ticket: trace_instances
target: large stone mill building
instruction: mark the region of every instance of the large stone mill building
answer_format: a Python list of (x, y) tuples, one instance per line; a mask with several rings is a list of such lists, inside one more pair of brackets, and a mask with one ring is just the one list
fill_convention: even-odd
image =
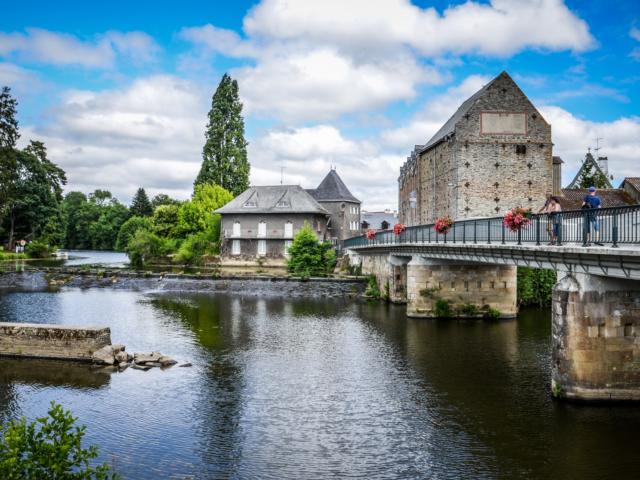
[(423, 145), (416, 145), (401, 170), (399, 180), (399, 221), (408, 225), (427, 224), (447, 214), (456, 219), (496, 216), (502, 215), (507, 209), (517, 206), (539, 208), (545, 202), (545, 193), (553, 190), (553, 169), (551, 127), (506, 71), (502, 73), (461, 104), (448, 121)]

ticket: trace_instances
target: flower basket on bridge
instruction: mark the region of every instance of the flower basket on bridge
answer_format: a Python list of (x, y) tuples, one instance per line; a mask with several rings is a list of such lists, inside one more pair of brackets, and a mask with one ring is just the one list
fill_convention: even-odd
[(376, 231), (371, 229), (366, 232), (366, 237), (368, 240), (372, 240), (375, 238), (376, 232)]
[(433, 228), (437, 233), (445, 235), (448, 233), (453, 224), (453, 220), (450, 216), (446, 215), (446, 216), (438, 218), (436, 220)]
[(518, 232), (524, 227), (528, 226), (531, 222), (532, 214), (531, 209), (519, 207), (514, 207), (506, 212), (503, 219), (503, 225), (513, 232)]
[(393, 229), (394, 235), (398, 236), (406, 229), (406, 225), (399, 223), (398, 223), (394, 225)]

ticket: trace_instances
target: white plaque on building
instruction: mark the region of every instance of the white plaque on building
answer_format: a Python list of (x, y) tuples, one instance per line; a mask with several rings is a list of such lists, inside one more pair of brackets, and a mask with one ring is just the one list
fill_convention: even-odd
[(527, 119), (525, 113), (491, 112), (481, 112), (481, 134), (511, 134), (526, 135), (527, 131)]

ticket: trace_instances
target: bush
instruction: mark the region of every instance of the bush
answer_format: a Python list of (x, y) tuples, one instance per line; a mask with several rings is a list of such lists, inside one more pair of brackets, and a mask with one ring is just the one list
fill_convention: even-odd
[(436, 300), (434, 313), (437, 318), (453, 318), (453, 311), (448, 300), (440, 298)]
[(374, 275), (368, 276), (368, 282), (367, 287), (365, 291), (365, 295), (372, 298), (379, 299), (381, 295), (380, 291), (378, 286), (377, 279)]
[(65, 411), (60, 405), (52, 402), (47, 417), (38, 418), (36, 421), (28, 423), (24, 417), (13, 421), (3, 427), (3, 434), (0, 440), (0, 478), (7, 480), (36, 480), (47, 479), (74, 480), (120, 478), (115, 474), (109, 472), (109, 466), (105, 463), (92, 467), (89, 463), (99, 455), (96, 445), (83, 450), (81, 443), (86, 430), (86, 426), (75, 426), (76, 420), (69, 411)]
[(117, 251), (125, 251), (129, 242), (138, 230), (144, 229), (145, 230), (151, 230), (152, 226), (151, 220), (147, 217), (133, 216), (123, 223), (118, 232), (115, 247)]
[(296, 233), (289, 251), (288, 270), (294, 274), (305, 277), (316, 276), (323, 276), (332, 272), (335, 266), (336, 260), (335, 252), (329, 242), (320, 242), (309, 224), (305, 222), (302, 228)]
[(175, 260), (176, 262), (188, 264), (200, 262), (205, 255), (214, 255), (219, 253), (220, 241), (220, 215), (213, 214), (206, 230), (190, 236), (183, 242), (178, 250)]
[(52, 251), (51, 247), (46, 243), (42, 241), (35, 240), (26, 245), (25, 251), (30, 258), (37, 258), (42, 259), (51, 257)]
[(164, 239), (146, 230), (139, 229), (134, 235), (128, 243), (126, 248), (126, 252), (130, 260), (131, 265), (135, 268), (140, 269), (147, 263), (159, 260), (160, 258), (169, 254), (176, 249), (176, 240)]

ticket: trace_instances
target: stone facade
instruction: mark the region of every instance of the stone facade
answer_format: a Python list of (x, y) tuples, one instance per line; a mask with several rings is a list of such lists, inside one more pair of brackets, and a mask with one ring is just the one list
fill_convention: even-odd
[(55, 325), (16, 323), (0, 323), (0, 356), (4, 355), (22, 357), (61, 359), (81, 361), (91, 361), (92, 353), (103, 347), (111, 344), (110, 328), (74, 327)]
[[(255, 262), (257, 257), (262, 257), (266, 260), (279, 260), (282, 264), (286, 258), (286, 249), (296, 234), (306, 222), (311, 226), (320, 241), (325, 241), (327, 229), (327, 214), (271, 213), (269, 214), (227, 214), (222, 216), (221, 227), (222, 232), (221, 255), (223, 262), (231, 260), (235, 262)], [(259, 225), (263, 221), (265, 225), (265, 236), (259, 236)], [(259, 244), (262, 240), (266, 246), (263, 252), (259, 252)], [(239, 248), (234, 249), (233, 242), (238, 242)], [(288, 222), (291, 226), (289, 235), (286, 226)], [(239, 224), (239, 231), (236, 225), (234, 234), (234, 224)]]
[(501, 318), (514, 318), (517, 313), (516, 297), (517, 289), (517, 268), (513, 266), (497, 265), (472, 265), (414, 257), (407, 266), (407, 315), (413, 317), (436, 317), (436, 304), (438, 300), (446, 301), (454, 316), (458, 318), (488, 316), (492, 313)]
[[(431, 223), (437, 218), (447, 214), (456, 219), (496, 216), (515, 206), (537, 208), (545, 202), (545, 193), (553, 189), (551, 127), (507, 73), (503, 72), (463, 104), (456, 113), (422, 149), (418, 148), (403, 167), (399, 181), (400, 221), (409, 225)], [(411, 212), (409, 195), (417, 183), (418, 213)]]
[(558, 283), (553, 291), (552, 358), (552, 390), (555, 396), (587, 400), (640, 400), (640, 281), (609, 278), (574, 273), (565, 275)]
[(327, 201), (317, 200), (330, 214), (330, 219), (328, 227), (328, 239), (332, 239), (337, 241), (356, 236), (360, 234), (360, 218), (361, 214), (360, 209), (360, 202), (344, 201)]

